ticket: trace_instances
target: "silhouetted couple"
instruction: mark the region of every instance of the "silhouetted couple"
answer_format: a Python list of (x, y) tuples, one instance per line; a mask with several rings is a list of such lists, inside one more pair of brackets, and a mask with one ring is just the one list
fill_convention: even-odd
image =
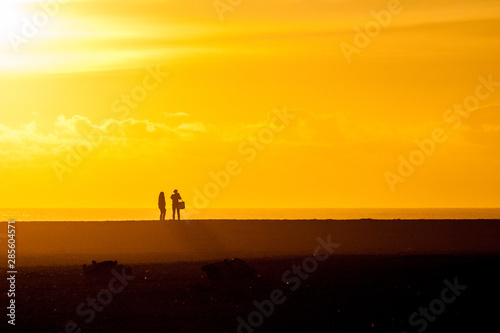
[[(178, 220), (180, 220), (180, 212), (179, 201), (183, 199), (181, 197), (176, 188), (171, 196), (173, 215), (173, 220), (175, 220), (175, 214), (177, 210), (177, 212)], [(161, 213), (160, 216), (160, 220), (165, 220), (166, 210), (166, 202), (164, 192), (161, 192), (159, 196), (158, 203), (159, 208)]]

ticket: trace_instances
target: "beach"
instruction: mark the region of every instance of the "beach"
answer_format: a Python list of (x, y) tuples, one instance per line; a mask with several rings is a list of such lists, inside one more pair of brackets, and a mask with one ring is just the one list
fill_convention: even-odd
[(296, 255), (311, 255), (318, 243), (317, 239), (330, 237), (332, 241), (341, 245), (335, 250), (337, 254), (366, 254), (371, 255), (394, 254), (471, 254), (500, 252), (500, 220), (372, 220), (201, 220), (183, 221), (55, 222), (16, 222), (17, 266), (58, 265), (81, 265), (92, 260), (115, 260), (128, 263), (152, 263), (182, 261), (217, 260), (238, 257), (243, 258)]
[[(492, 326), (496, 308), (485, 303), (499, 296), (495, 283), (499, 280), (496, 268), (500, 262), (500, 228), (497, 220), (204, 220), (190, 221), (45, 222), (16, 222), (16, 260), (18, 272), (16, 278), (16, 330), (25, 332), (103, 332), (415, 332), (425, 327), (425, 332), (454, 332)], [(208, 279), (201, 268), (205, 265), (232, 258), (242, 258), (256, 271), (252, 277), (218, 280)], [(128, 275), (120, 270), (95, 277), (82, 276), (82, 265), (92, 261), (117, 260), (119, 264), (129, 265), (133, 272)], [(420, 308), (428, 308), (428, 319), (420, 313)], [(88, 300), (101, 300), (93, 309)]]

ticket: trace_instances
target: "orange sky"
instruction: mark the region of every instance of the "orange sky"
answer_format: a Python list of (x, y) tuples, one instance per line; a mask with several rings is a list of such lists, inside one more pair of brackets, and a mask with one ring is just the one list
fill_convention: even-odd
[[(217, 3), (227, 11), (217, 13), (212, 0), (150, 0), (50, 1), (2, 0), (0, 7), (0, 207), (155, 207), (158, 192), (179, 189), (189, 206), (228, 207), (499, 207), (500, 86), (494, 84), (500, 81), (500, 3), (492, 1), (420, 1), (340, 0), (307, 1), (285, 0), (255, 0), (228, 7), (226, 0)], [(400, 156), (407, 159), (417, 148), (415, 140), (426, 141), (436, 128), (443, 128), (446, 138), (408, 177), (400, 175)], [(475, 96), (478, 88), (483, 97), (475, 111), (458, 113), (452, 109)], [(387, 19), (361, 46), (359, 33), (368, 25), (377, 28), (376, 15)], [(388, 182), (388, 172), (405, 181)], [(358, 51), (345, 57), (346, 44)], [(280, 121), (276, 116), (286, 112), (291, 116)], [(213, 174), (220, 175), (219, 184), (213, 181)], [(490, 77), (492, 84), (478, 87)], [(206, 199), (195, 198), (199, 190)], [(219, 174), (229, 167), (232, 174)]]

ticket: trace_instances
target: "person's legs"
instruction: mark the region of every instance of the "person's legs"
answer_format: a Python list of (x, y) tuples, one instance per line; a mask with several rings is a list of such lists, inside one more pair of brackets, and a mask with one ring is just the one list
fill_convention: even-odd
[(177, 209), (173, 206), (172, 205), (173, 219), (174, 221), (175, 219), (175, 209)]
[(180, 220), (180, 210), (178, 207), (177, 210), (178, 220)]

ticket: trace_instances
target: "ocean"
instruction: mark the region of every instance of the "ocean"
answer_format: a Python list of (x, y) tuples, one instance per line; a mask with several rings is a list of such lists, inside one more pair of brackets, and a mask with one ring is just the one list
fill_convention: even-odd
[[(237, 220), (254, 219), (258, 220), (267, 219), (305, 219), (310, 220), (336, 219), (340, 220), (351, 219), (500, 219), (500, 208), (402, 208), (392, 209), (370, 208), (280, 208), (209, 208), (195, 211), (188, 209), (181, 211), (181, 219), (226, 219)], [(159, 210), (155, 208), (77, 208), (49, 209), (30, 208), (26, 209), (0, 209), (0, 221), (12, 220), (19, 221), (118, 221), (141, 220), (159, 220)], [(167, 209), (167, 218), (171, 218), (172, 209)]]

